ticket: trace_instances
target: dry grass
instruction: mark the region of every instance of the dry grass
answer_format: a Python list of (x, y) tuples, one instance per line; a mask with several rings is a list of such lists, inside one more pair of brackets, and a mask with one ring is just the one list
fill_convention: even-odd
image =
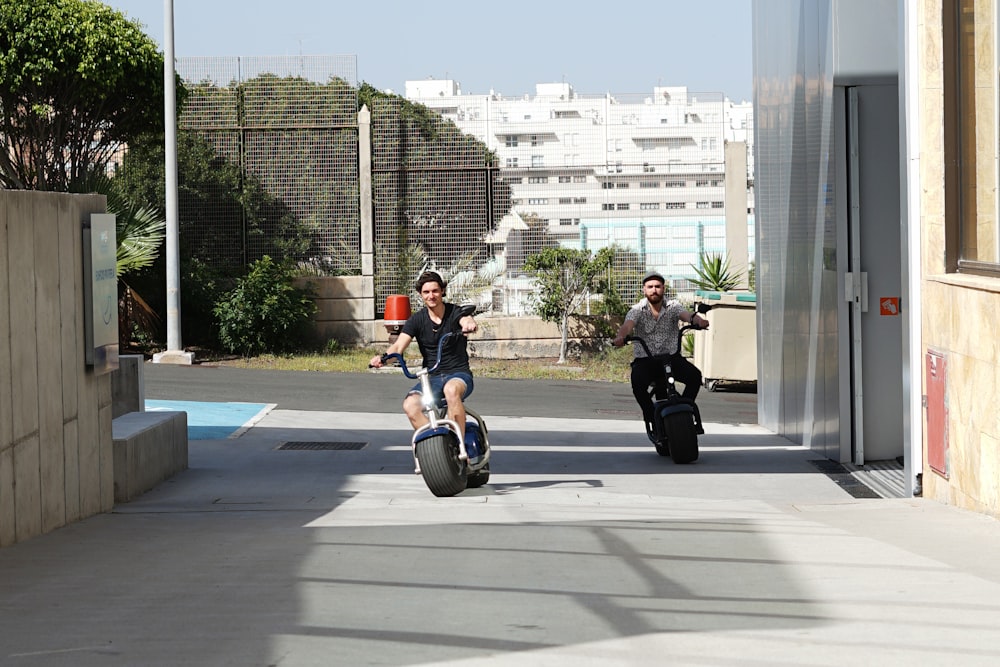
[[(629, 377), (629, 363), (632, 357), (631, 347), (611, 349), (570, 360), (565, 364), (560, 366), (554, 358), (503, 360), (472, 358), (472, 365), (474, 376), (513, 379), (546, 379), (555, 380), (578, 379), (617, 382), (627, 382)], [(342, 350), (331, 354), (302, 354), (291, 356), (266, 355), (245, 359), (231, 357), (213, 360), (213, 364), (247, 368), (328, 372), (361, 372), (366, 370), (371, 357), (380, 352), (372, 348), (365, 349), (355, 348)]]

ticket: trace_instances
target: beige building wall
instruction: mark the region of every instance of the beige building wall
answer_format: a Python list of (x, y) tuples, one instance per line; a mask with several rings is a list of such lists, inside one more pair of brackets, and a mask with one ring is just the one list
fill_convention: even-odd
[[(946, 361), (944, 402), (947, 413), (944, 443), (935, 441), (940, 435), (929, 431), (926, 408), (923, 438), (924, 455), (923, 496), (1000, 517), (1000, 406), (996, 403), (1000, 390), (1000, 338), (997, 334), (997, 324), (1000, 320), (1000, 279), (948, 271), (947, 223), (955, 224), (946, 194), (945, 80), (944, 51), (944, 18), (941, 0), (920, 0), (920, 76), (919, 87), (921, 208), (920, 224), (922, 257), (922, 347), (925, 360), (929, 352), (941, 355)], [(996, 106), (997, 73), (991, 57), (977, 60), (976, 87), (989, 87), (988, 94), (976, 96), (981, 105), (976, 114), (992, 121), (977, 124), (976, 151), (992, 157), (997, 153)], [(997, 177), (994, 159), (977, 161), (977, 225), (996, 231)], [(946, 474), (934, 471), (928, 463), (929, 448), (946, 446)], [(976, 15), (994, 26), (992, 0), (977, 2)], [(925, 368), (921, 372), (923, 394), (928, 401), (928, 377)]]
[(81, 221), (105, 210), (105, 197), (0, 190), (0, 349), (0, 547), (16, 543), (113, 507), (112, 411), (110, 375), (96, 376), (85, 367), (82, 243)]

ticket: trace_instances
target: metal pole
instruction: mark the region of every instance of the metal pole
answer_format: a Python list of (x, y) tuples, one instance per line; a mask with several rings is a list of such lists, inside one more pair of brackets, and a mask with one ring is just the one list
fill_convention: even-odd
[(165, 132), (165, 181), (166, 221), (165, 233), (166, 253), (167, 351), (154, 356), (154, 362), (177, 363), (191, 363), (193, 355), (184, 352), (181, 344), (180, 307), (180, 283), (178, 229), (177, 169), (176, 104), (173, 11), (173, 0), (164, 0), (164, 110)]

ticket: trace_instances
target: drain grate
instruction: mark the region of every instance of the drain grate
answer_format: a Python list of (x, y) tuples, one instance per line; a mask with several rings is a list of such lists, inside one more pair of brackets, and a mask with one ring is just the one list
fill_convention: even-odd
[(824, 474), (854, 498), (878, 498), (882, 496), (852, 474), (849, 470), (839, 463), (831, 460), (810, 460), (809, 462), (820, 472)]
[(281, 450), (360, 450), (367, 446), (368, 442), (347, 442), (325, 441), (288, 441), (280, 444), (276, 449)]

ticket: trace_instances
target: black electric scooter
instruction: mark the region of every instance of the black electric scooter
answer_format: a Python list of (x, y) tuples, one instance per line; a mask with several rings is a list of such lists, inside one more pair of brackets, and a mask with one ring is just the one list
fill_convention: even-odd
[[(685, 464), (695, 462), (699, 458), (698, 435), (701, 430), (701, 419), (699, 410), (694, 400), (685, 397), (677, 390), (672, 368), (673, 359), (681, 353), (671, 354), (653, 355), (642, 338), (635, 336), (627, 336), (625, 342), (638, 342), (644, 349), (648, 357), (659, 363), (663, 370), (664, 376), (661, 382), (652, 382), (647, 390), (652, 396), (659, 390), (659, 394), (655, 395), (653, 424), (656, 452), (662, 456), (669, 456), (676, 464)], [(702, 330), (690, 322), (679, 330), (679, 340), (683, 341), (683, 335), (689, 330)], [(698, 304), (697, 311), (701, 315), (712, 308), (707, 304)]]

